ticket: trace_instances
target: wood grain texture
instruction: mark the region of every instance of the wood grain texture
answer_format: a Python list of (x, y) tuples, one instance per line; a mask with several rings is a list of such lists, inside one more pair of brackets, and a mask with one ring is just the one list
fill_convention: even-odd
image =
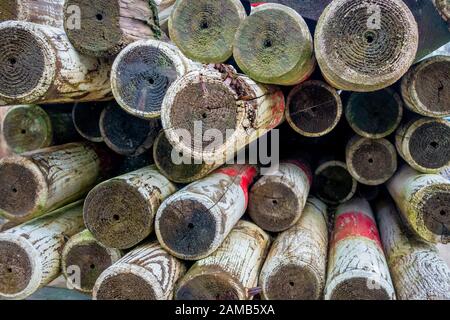
[(63, 8), (64, 0), (2, 0), (0, 4), (0, 22), (11, 20), (25, 21), (63, 29)]

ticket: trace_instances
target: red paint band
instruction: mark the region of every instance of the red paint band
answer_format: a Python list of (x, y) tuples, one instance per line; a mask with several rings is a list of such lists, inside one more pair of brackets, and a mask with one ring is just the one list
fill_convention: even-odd
[(268, 124), (268, 129), (273, 129), (279, 125), (283, 119), (285, 112), (286, 105), (285, 104), (285, 98), (283, 92), (280, 90), (273, 94), (273, 98), (276, 102), (272, 107), (271, 111), (272, 113), (272, 121)]
[(260, 2), (256, 3), (252, 3), (251, 6), (252, 7), (257, 7), (261, 5), (266, 4), (266, 2)]
[(245, 200), (245, 206), (247, 207), (248, 203), (248, 199), (249, 187), (256, 177), (257, 173), (256, 167), (252, 166), (247, 166), (235, 166), (222, 168), (217, 170), (216, 173), (224, 174), (230, 177), (234, 178), (240, 176), (240, 186), (244, 194)]
[(378, 230), (375, 222), (372, 218), (365, 214), (361, 212), (349, 212), (338, 215), (336, 219), (335, 228), (333, 236), (332, 245), (336, 245), (339, 241), (344, 240), (350, 237), (363, 237), (369, 239), (373, 241), (381, 248), (382, 248), (381, 242)]
[(298, 160), (286, 160), (285, 163), (290, 164), (296, 165), (298, 167), (304, 172), (308, 179), (310, 184), (311, 187), (313, 183), (313, 175), (311, 170), (309, 166), (306, 164)]

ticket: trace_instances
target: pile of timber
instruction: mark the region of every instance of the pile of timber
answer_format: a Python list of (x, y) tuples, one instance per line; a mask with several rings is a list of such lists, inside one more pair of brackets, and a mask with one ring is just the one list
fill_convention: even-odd
[(319, 300), (395, 300), (450, 299), (450, 266), (438, 254), (436, 245), (450, 243), (450, 52), (423, 58), (450, 41), (448, 1), (378, 0), (262, 1), (232, 0), (1, 0), (0, 11), (0, 299), (25, 299), (63, 274), (69, 287), (99, 300)]

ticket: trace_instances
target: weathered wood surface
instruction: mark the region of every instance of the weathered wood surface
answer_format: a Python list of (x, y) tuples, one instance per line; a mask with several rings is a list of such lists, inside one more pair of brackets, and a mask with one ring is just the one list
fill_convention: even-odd
[(101, 134), (100, 127), (100, 118), (103, 111), (105, 107), (109, 105), (109, 102), (91, 102), (87, 103), (75, 103), (73, 107), (72, 113), (72, 117), (74, 125), (79, 134), (84, 138), (92, 142), (98, 143), (99, 142), (103, 142), (103, 138)]
[(377, 218), (380, 230), (381, 237), (395, 287), (398, 299), (403, 300), (450, 300), (450, 268), (440, 256), (435, 246), (421, 241), (412, 234), (404, 224), (399, 216), (394, 204), (388, 199), (378, 200), (376, 206)]
[(11, 20), (25, 21), (63, 29), (63, 8), (64, 0), (2, 0), (0, 4), (0, 22)]
[(181, 280), (176, 289), (175, 296), (176, 300), (247, 300), (252, 298), (251, 290), (257, 286), (260, 270), (268, 251), (270, 243), (270, 237), (261, 229), (252, 223), (244, 221), (239, 221), (222, 244), (219, 249), (209, 256), (195, 263), (187, 273)]
[(123, 254), (120, 250), (106, 247), (99, 243), (87, 229), (69, 238), (62, 252), (62, 259), (61, 264), (62, 268), (62, 272), (67, 282), (67, 286), (81, 292), (87, 293), (91, 293), (96, 281), (102, 272), (120, 259)]
[(7, 156), (11, 155), (13, 153), (9, 149), (6, 142), (4, 138), (3, 131), (3, 120), (5, 117), (10, 107), (0, 107), (0, 159)]
[(0, 297), (7, 299), (24, 299), (53, 280), (60, 274), (61, 252), (65, 243), (69, 237), (83, 230), (84, 226), (82, 214), (82, 203), (78, 202), (65, 207), (45, 216), (0, 233)]
[(413, 169), (405, 164), (387, 184), (388, 189), (392, 197), (396, 203), (403, 218), (418, 237), (425, 241), (433, 243), (441, 242), (446, 244), (450, 239), (450, 181), (439, 175), (433, 174), (422, 174)]
[(161, 245), (171, 254), (181, 259), (188, 260), (198, 260), (206, 257), (216, 251), (245, 212), (248, 204), (248, 190), (257, 173), (256, 167), (248, 165), (235, 165), (218, 169), (207, 177), (189, 185), (163, 202), (159, 209), (155, 219), (155, 231)]
[(376, 222), (369, 204), (366, 200), (355, 198), (338, 207), (335, 217), (334, 229), (330, 245), (328, 265), (327, 282), (325, 292), (325, 299), (330, 300), (388, 300), (395, 299), (395, 292), (379, 235)]
[(262, 297), (267, 300), (281, 299), (282, 300), (317, 300), (322, 298), (325, 285), (328, 242), (327, 209), (326, 205), (318, 199), (312, 197), (309, 198), (303, 213), (299, 221), (293, 227), (279, 235), (274, 242), (262, 269), (260, 277), (260, 285), (262, 289)]
[(70, 43), (66, 35), (62, 29), (27, 22), (15, 21), (8, 21), (0, 24), (0, 72), (2, 76), (0, 80), (0, 104), (61, 103), (78, 102), (98, 100), (110, 100), (112, 96), (109, 78), (111, 65), (107, 60), (97, 59), (80, 55)]
[(96, 283), (93, 292), (93, 296), (95, 300), (168, 300), (172, 299), (175, 285), (185, 273), (186, 269), (183, 263), (169, 254), (156, 242), (144, 244), (131, 251), (116, 263), (103, 272)]
[(448, 0), (433, 0), (433, 3), (444, 21), (447, 23), (450, 32), (450, 5), (448, 2)]

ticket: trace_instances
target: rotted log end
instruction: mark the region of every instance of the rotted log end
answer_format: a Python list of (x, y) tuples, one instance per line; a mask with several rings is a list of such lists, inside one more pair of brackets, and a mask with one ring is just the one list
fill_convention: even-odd
[(385, 284), (380, 282), (375, 279), (370, 278), (371, 276), (368, 272), (365, 276), (361, 277), (353, 277), (342, 281), (337, 284), (334, 288), (330, 289), (327, 295), (329, 300), (392, 300), (392, 293), (385, 288)]
[(439, 242), (446, 243), (450, 243), (450, 184), (434, 184), (423, 189), (414, 201), (417, 206), (418, 214), (423, 217), (423, 222), (426, 229), (433, 234), (435, 239)]

